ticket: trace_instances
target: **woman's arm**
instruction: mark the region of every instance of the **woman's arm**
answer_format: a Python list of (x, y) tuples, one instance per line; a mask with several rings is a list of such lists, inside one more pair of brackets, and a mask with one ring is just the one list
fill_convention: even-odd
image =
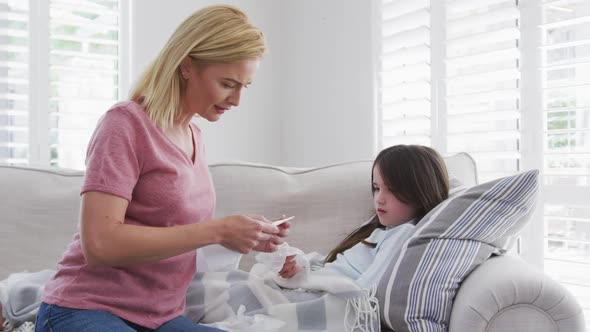
[(120, 197), (100, 192), (91, 191), (82, 194), (81, 211), (81, 243), (83, 252), (88, 264), (116, 266), (123, 266), (140, 263), (156, 261), (175, 256), (211, 244), (221, 244), (229, 249), (243, 253), (247, 253), (262, 242), (267, 241), (278, 243), (282, 241), (278, 235), (279, 229), (271, 224), (242, 215), (225, 217), (215, 221), (207, 221), (199, 223), (168, 227), (154, 227), (124, 224), (128, 201)]

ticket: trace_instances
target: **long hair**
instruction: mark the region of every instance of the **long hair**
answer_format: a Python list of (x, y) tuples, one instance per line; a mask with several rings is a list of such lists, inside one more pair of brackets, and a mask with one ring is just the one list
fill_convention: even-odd
[(263, 33), (251, 24), (245, 14), (238, 8), (226, 5), (217, 5), (204, 8), (196, 12), (183, 21), (172, 35), (157, 57), (140, 78), (131, 94), (131, 99), (141, 104), (146, 110), (148, 117), (159, 126), (163, 128), (171, 126), (181, 110), (183, 80), (179, 66), (186, 56), (190, 56), (194, 63), (200, 64), (215, 63), (231, 63), (245, 60), (261, 58), (266, 51), (266, 43)]
[[(375, 159), (372, 170), (378, 166), (385, 185), (390, 189), (397, 199), (416, 208), (416, 215), (414, 220), (418, 221), (437, 205), (448, 198), (449, 186), (448, 172), (441, 156), (433, 148), (417, 145), (397, 145), (382, 150)], [(330, 252), (326, 258), (325, 263), (334, 261), (339, 254), (361, 242), (375, 248), (375, 244), (364, 241), (378, 228), (385, 228), (380, 223), (378, 217), (374, 216), (369, 222), (355, 230)], [(370, 180), (373, 182), (373, 171)]]

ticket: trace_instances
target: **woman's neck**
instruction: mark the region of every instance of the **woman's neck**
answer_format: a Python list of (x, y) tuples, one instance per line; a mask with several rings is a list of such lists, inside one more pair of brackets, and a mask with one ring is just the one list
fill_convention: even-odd
[(179, 129), (183, 129), (188, 128), (189, 125), (193, 117), (193, 115), (182, 113), (176, 118), (174, 122), (173, 127)]

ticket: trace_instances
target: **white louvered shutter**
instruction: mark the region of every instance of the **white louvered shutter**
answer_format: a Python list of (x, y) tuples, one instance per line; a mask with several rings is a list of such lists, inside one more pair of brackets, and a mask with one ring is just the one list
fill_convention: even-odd
[(83, 169), (87, 143), (99, 117), (119, 99), (120, 15), (119, 0), (50, 0), (38, 1), (0, 0), (0, 87), (0, 163), (46, 166), (50, 165), (68, 168)]
[(513, 174), (520, 169), (520, 134), (519, 127), (520, 115), (519, 100), (520, 96), (519, 85), (520, 76), (519, 65), (519, 12), (516, 0), (456, 0), (446, 2), (446, 101), (446, 152), (450, 154), (464, 151), (471, 154), (477, 162), (479, 181), (483, 182), (496, 178)]
[(431, 145), (431, 96), (430, 63), (430, 0), (385, 0), (382, 4), (382, 14), (381, 21), (382, 41), (380, 63), (379, 93), (381, 113), (380, 128), (381, 146), (385, 147), (397, 144), (416, 144)]
[[(383, 2), (381, 69), (382, 142), (380, 148), (399, 143), (424, 143), (412, 136), (416, 126), (403, 121), (411, 114), (430, 116), (432, 125), (420, 127), (425, 131), (419, 137), (426, 137), (444, 154), (467, 151), (477, 160), (480, 182), (513, 174), (523, 169), (538, 168), (542, 170), (543, 183), (537, 211), (523, 238), (524, 255), (535, 264), (544, 265), (545, 271), (571, 290), (582, 304), (590, 327), (590, 1), (583, 0), (444, 0), (444, 10), (439, 9), (440, 3), (432, 1), (430, 8), (431, 35), (422, 37), (431, 48), (430, 66), (417, 76), (391, 65), (406, 50), (402, 33), (390, 35), (386, 27), (397, 27), (396, 33), (406, 21), (396, 6), (409, 6), (405, 0)], [(405, 101), (399, 82), (419, 80), (426, 76), (425, 82), (439, 82), (424, 99), (431, 103), (431, 114), (424, 110), (429, 106), (402, 108), (400, 100)], [(443, 70), (438, 69), (437, 54), (445, 58)], [(439, 52), (439, 39), (444, 41), (444, 48)], [(420, 27), (419, 20), (408, 20)]]
[(82, 169), (84, 165), (86, 146), (99, 117), (119, 99), (119, 7), (118, 0), (50, 0), (50, 22), (49, 71), (50, 96), (49, 107), (49, 124), (50, 164), (55, 166)]
[(585, 310), (585, 317), (590, 320), (590, 62), (590, 2), (583, 0), (543, 1), (542, 20), (543, 44), (541, 48), (543, 87), (543, 149), (545, 245), (545, 270), (572, 291), (582, 303)]
[(28, 72), (29, 40), (28, 36), (29, 14), (28, 1), (20, 1), (0, 0), (0, 138), (0, 163), (21, 164), (27, 164), (29, 159), (28, 100), (29, 87), (28, 82)]

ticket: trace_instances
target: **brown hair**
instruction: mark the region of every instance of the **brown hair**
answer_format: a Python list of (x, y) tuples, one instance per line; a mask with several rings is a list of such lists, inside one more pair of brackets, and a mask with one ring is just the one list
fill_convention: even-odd
[[(402, 202), (413, 205), (416, 209), (415, 223), (441, 202), (448, 198), (449, 186), (449, 180), (447, 170), (442, 158), (433, 148), (417, 145), (397, 145), (382, 150), (375, 159), (372, 170), (378, 165), (383, 180), (391, 192)], [(339, 254), (361, 242), (372, 247), (376, 245), (365, 241), (377, 228), (384, 228), (375, 215), (369, 222), (355, 230), (330, 252), (325, 261), (326, 263), (334, 261)], [(371, 186), (374, 194), (372, 173), (371, 178)]]

